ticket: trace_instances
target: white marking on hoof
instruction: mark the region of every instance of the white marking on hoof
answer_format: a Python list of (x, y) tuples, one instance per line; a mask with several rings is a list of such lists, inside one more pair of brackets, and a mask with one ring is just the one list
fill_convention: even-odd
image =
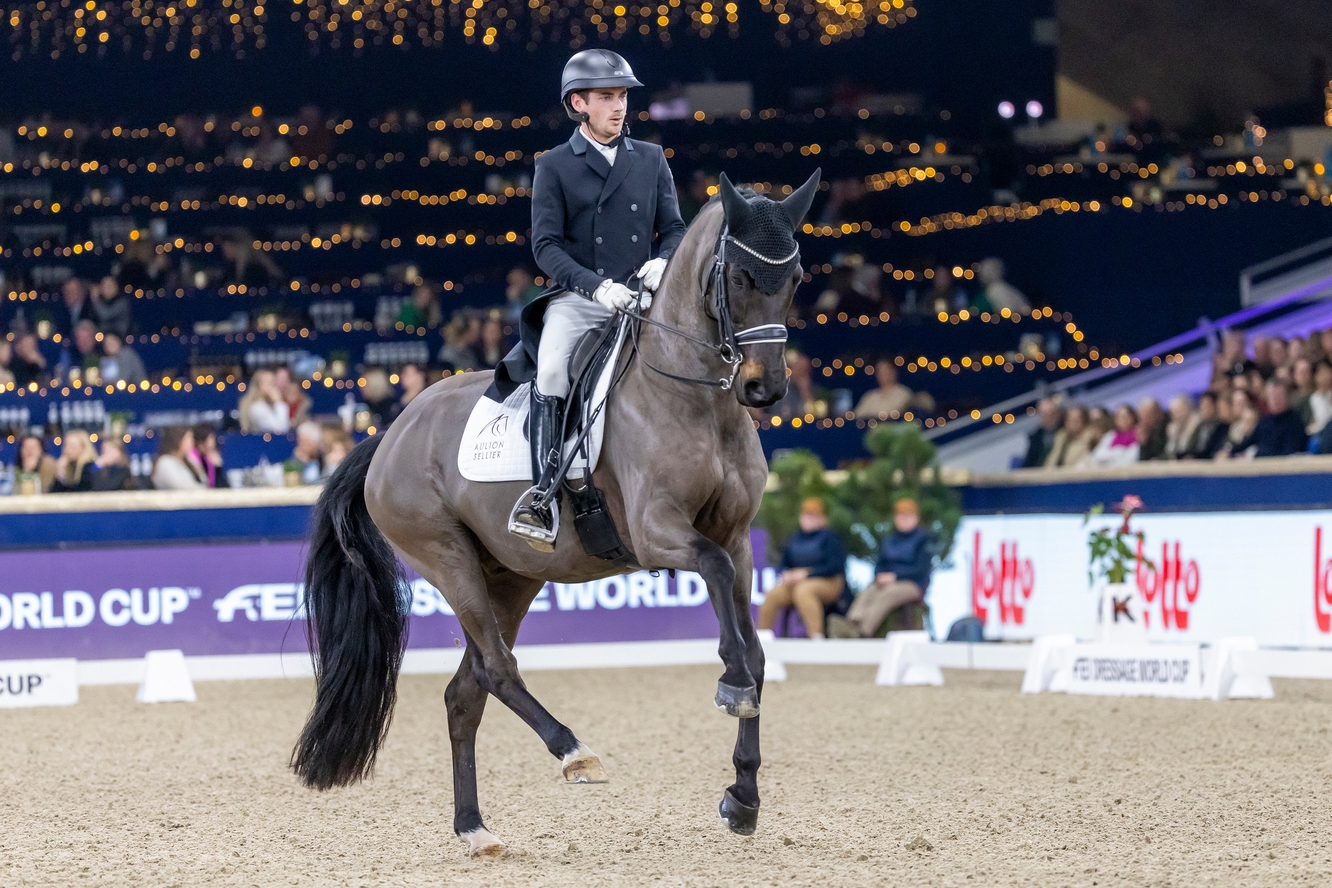
[(603, 783), (608, 782), (609, 778), (603, 768), (597, 755), (584, 745), (580, 743), (576, 750), (566, 755), (563, 760), (562, 772), (567, 782), (574, 783)]
[(486, 828), (482, 827), (468, 832), (459, 834), (459, 838), (468, 846), (468, 857), (484, 859), (495, 859), (501, 857), (505, 852), (505, 846), (492, 834)]

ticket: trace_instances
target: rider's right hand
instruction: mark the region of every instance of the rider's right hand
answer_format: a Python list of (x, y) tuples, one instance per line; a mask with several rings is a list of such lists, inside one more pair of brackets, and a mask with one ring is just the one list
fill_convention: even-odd
[(608, 279), (604, 281), (593, 294), (593, 298), (611, 311), (620, 311), (632, 306), (638, 300), (638, 295), (628, 287)]

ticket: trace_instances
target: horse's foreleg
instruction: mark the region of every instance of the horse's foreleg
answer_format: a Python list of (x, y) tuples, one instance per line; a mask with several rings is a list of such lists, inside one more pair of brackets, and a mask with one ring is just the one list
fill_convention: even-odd
[(475, 857), (496, 857), (503, 853), (504, 845), (485, 828), (480, 814), (476, 778), (475, 739), (488, 694), (477, 681), (476, 670), (479, 666), (473, 647), (469, 645), (465, 651), (457, 672), (447, 687), (445, 696), (452, 752), (454, 784), (454, 828), (457, 835), (467, 843), (469, 854)]
[[(715, 705), (728, 714), (742, 718), (755, 718), (759, 711), (758, 694), (754, 674), (750, 668), (740, 615), (736, 604), (737, 566), (726, 549), (700, 535), (692, 544), (698, 573), (704, 578), (719, 624), (719, 653), (725, 668), (723, 675), (719, 682)], [(750, 625), (746, 604), (745, 624)], [(743, 586), (747, 590), (749, 582), (746, 578)]]
[[(759, 807), (757, 773), (761, 763), (760, 746), (760, 716), (739, 720), (738, 735), (733, 755), (737, 779), (726, 791), (719, 807), (720, 814), (732, 831), (742, 835), (752, 835), (756, 830)], [(746, 541), (745, 545), (733, 548), (730, 554), (736, 570), (733, 598), (739, 631), (744, 642), (746, 662), (755, 682), (756, 698), (761, 699), (764, 682), (764, 653), (754, 627), (750, 605), (752, 578), (752, 555)]]

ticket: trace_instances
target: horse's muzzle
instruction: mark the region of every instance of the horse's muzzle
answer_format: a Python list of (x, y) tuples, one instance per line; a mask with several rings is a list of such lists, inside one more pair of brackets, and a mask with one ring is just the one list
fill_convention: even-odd
[(750, 359), (742, 363), (737, 378), (737, 397), (742, 405), (755, 408), (765, 408), (782, 399), (787, 392), (788, 380), (784, 364), (778, 363), (778, 372), (772, 372), (760, 362)]

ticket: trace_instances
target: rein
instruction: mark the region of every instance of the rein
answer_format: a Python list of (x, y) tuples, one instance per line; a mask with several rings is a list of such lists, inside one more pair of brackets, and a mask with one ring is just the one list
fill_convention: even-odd
[[(669, 325), (658, 322), (630, 309), (623, 309), (624, 314), (640, 323), (631, 326), (634, 351), (648, 368), (660, 375), (679, 382), (718, 388), (725, 392), (731, 389), (738, 374), (742, 358), (741, 350), (744, 346), (766, 343), (786, 343), (789, 332), (784, 324), (768, 324), (735, 330), (729, 302), (729, 296), (725, 277), (727, 244), (731, 243), (768, 264), (784, 265), (797, 255), (798, 249), (788, 256), (777, 260), (769, 259), (730, 235), (728, 226), (723, 223), (714, 253), (711, 288), (716, 305), (716, 317), (720, 342), (716, 344), (692, 335)], [(714, 352), (731, 370), (729, 375), (718, 379), (679, 376), (652, 365), (642, 354), (639, 344), (638, 334), (642, 323), (646, 323)]]

